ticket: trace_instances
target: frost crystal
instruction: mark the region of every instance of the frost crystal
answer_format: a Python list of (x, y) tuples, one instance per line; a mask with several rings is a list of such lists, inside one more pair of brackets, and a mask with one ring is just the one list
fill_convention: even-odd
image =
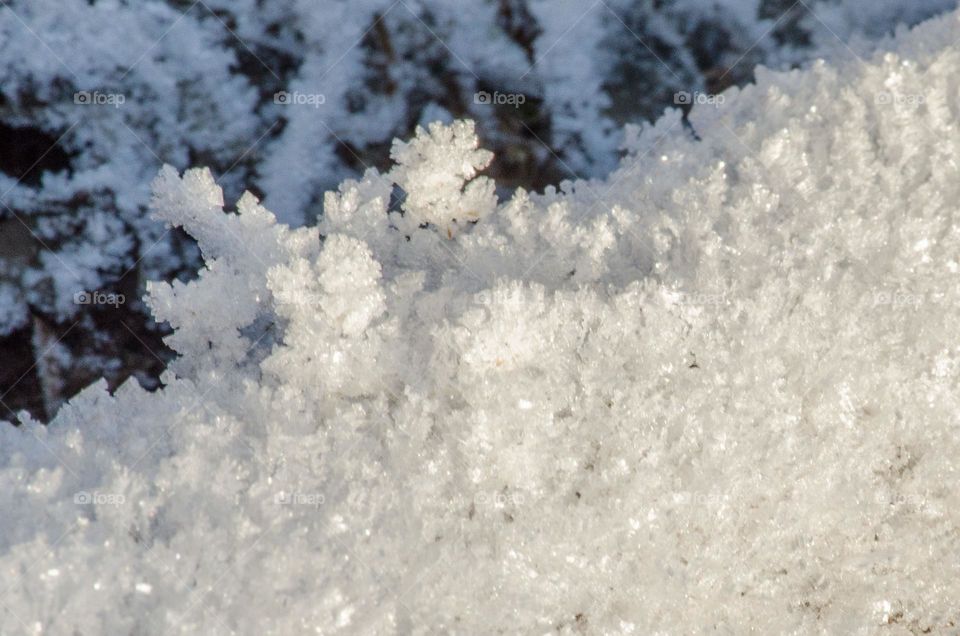
[(392, 179), (407, 193), (402, 209), (409, 216), (408, 223), (414, 226), (428, 223), (440, 227), (450, 237), (461, 227), (470, 222), (477, 221), (491, 212), (497, 204), (494, 183), (486, 177), (474, 178), (478, 171), (486, 167), (494, 157), (491, 152), (479, 148), (472, 121), (460, 121), (448, 126), (437, 123), (430, 124), (429, 133), (418, 127), (415, 139), (409, 142), (396, 141), (390, 155), (397, 165), (391, 172)]
[[(21, 428), (0, 427), (0, 507), (8, 521), (0, 534), (0, 571), (5, 572), (0, 633), (109, 634), (759, 633), (954, 633), (960, 623), (960, 459), (960, 346), (960, 239), (956, 68), (960, 65), (960, 14), (954, 13), (902, 34), (873, 57), (783, 73), (759, 70), (756, 85), (726, 91), (723, 105), (693, 105), (689, 132), (677, 111), (630, 133), (622, 166), (605, 180), (578, 181), (497, 204), (470, 123), (436, 126), (394, 149), (398, 166), (383, 176), (374, 170), (328, 194), (320, 227), (289, 229), (248, 194), (230, 214), (209, 171), (164, 169), (155, 183), (154, 213), (198, 239), (206, 266), (194, 282), (151, 285), (148, 301), (156, 316), (176, 328), (169, 342), (180, 355), (153, 394), (128, 381), (111, 396), (100, 382), (73, 399), (46, 428), (24, 414)], [(394, 184), (407, 192), (402, 215), (389, 207)]]

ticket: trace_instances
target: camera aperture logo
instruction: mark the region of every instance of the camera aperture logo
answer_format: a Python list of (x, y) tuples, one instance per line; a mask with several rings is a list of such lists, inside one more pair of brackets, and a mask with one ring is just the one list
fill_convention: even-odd
[(78, 105), (112, 106), (118, 108), (126, 103), (126, 96), (121, 93), (110, 93), (98, 91), (79, 91), (74, 94), (74, 103)]
[(517, 108), (526, 103), (526, 95), (519, 93), (501, 93), (496, 91), (492, 94), (486, 91), (480, 91), (474, 94), (474, 103), (478, 105), (510, 106)]
[(125, 294), (111, 293), (99, 291), (79, 291), (74, 294), (73, 298), (74, 304), (81, 305), (106, 305), (116, 308), (125, 303)]
[(314, 108), (318, 108), (326, 103), (325, 95), (320, 93), (305, 93), (297, 91), (287, 92), (289, 91), (281, 91), (274, 94), (274, 103), (278, 105), (287, 106), (309, 106)]

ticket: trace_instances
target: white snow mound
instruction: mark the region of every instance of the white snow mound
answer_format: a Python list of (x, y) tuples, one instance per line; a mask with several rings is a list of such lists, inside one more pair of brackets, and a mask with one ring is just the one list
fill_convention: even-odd
[[(346, 183), (327, 197), (321, 226), (290, 231), (249, 195), (228, 215), (210, 172), (164, 170), (155, 185), (155, 213), (198, 238), (207, 265), (196, 282), (152, 285), (149, 300), (156, 316), (177, 329), (169, 343), (182, 354), (152, 395), (130, 381), (111, 396), (101, 383), (72, 400), (51, 424), (0, 428), (0, 632), (67, 634), (658, 634), (858, 634), (955, 633), (960, 625), (960, 88), (960, 14), (922, 24), (876, 57), (779, 74), (759, 70), (757, 85), (727, 92), (723, 104), (696, 105), (687, 128), (676, 111), (630, 134), (629, 155), (607, 180), (564, 184), (561, 190), (496, 202), (470, 123), (436, 126), (394, 149), (399, 168)], [(401, 213), (387, 210), (396, 183), (408, 193)]]

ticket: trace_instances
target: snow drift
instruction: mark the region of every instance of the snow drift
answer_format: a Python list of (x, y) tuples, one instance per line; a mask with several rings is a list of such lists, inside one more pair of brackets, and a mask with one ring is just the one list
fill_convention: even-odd
[[(395, 169), (345, 183), (327, 198), (320, 227), (290, 230), (247, 194), (229, 215), (210, 172), (164, 170), (155, 183), (155, 214), (197, 238), (206, 264), (197, 282), (151, 285), (149, 301), (155, 316), (176, 328), (169, 342), (180, 354), (155, 394), (128, 382), (111, 397), (102, 384), (85, 390), (46, 427), (34, 422), (0, 429), (0, 572), (0, 632), (65, 634), (518, 633), (949, 633), (960, 623), (960, 438), (958, 434), (960, 122), (960, 14), (926, 22), (873, 57), (787, 73), (758, 72), (757, 85), (727, 91), (723, 104), (695, 106), (687, 128), (677, 110), (629, 134), (630, 154), (610, 177), (497, 202), (470, 122), (437, 125), (394, 147)], [(407, 195), (398, 211), (389, 206), (398, 185)]]

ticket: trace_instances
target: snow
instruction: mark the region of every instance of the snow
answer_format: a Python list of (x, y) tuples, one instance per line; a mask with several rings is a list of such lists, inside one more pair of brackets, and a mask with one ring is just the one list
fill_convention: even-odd
[(479, 171), (488, 166), (494, 155), (488, 151), (479, 149), (473, 122), (457, 122), (450, 126), (433, 122), (428, 131), (418, 128), (416, 138), (408, 143), (396, 142), (391, 155), (397, 167), (392, 172), (396, 184), (404, 191), (404, 225), (411, 230), (422, 224), (431, 224), (444, 230), (449, 238), (468, 223), (478, 221), (492, 212), (497, 202), (492, 181), (485, 177), (474, 179)]
[[(383, 174), (372, 169), (327, 194), (319, 225), (288, 228), (249, 193), (227, 214), (222, 190), (209, 170), (164, 167), (154, 182), (153, 215), (195, 237), (206, 264), (194, 282), (150, 283), (148, 302), (155, 317), (176, 329), (167, 342), (179, 353), (153, 394), (128, 381), (111, 395), (101, 381), (71, 400), (47, 427), (22, 414), (21, 427), (0, 427), (0, 572), (4, 572), (0, 632), (194, 634), (563, 633), (951, 633), (960, 619), (958, 460), (958, 219), (960, 131), (955, 70), (960, 62), (960, 11), (904, 32), (866, 60), (842, 57), (788, 73), (758, 69), (756, 84), (725, 91), (722, 105), (695, 104), (686, 129), (678, 110), (626, 132), (624, 161), (608, 176), (496, 201), (491, 179), (477, 174), (490, 161), (469, 121), (433, 125), (393, 147), (394, 168)], [(389, 207), (396, 186), (408, 194), (399, 211)]]
[[(151, 384), (170, 353), (156, 346), (161, 335), (136, 299), (111, 321), (71, 300), (80, 290), (128, 291), (139, 298), (148, 280), (188, 280), (201, 264), (193, 243), (149, 219), (150, 183), (160, 166), (207, 166), (233, 202), (245, 187), (259, 193), (279, 221), (298, 227), (326, 216), (325, 194), (347, 178), (359, 179), (369, 167), (388, 168), (393, 138), (410, 139), (435, 121), (474, 120), (482, 146), (497, 155), (486, 171), (498, 180), (498, 195), (506, 199), (518, 185), (539, 190), (564, 178), (605, 178), (618, 164), (624, 124), (658, 119), (679, 92), (710, 100), (727, 85), (747, 83), (757, 62), (778, 69), (809, 65), (818, 57), (847, 58), (889, 48), (892, 31), (955, 6), (955, 0), (835, 0), (784, 5), (780, 0), (545, 2), (541, 0), (501, 0), (481, 2), (364, 0), (206, 1), (10, 0), (0, 10), (0, 130), (13, 150), (0, 163), (0, 214), (9, 221), (0, 250), (0, 333), (26, 339), (36, 318), (71, 330), (72, 363), (41, 383), (63, 385), (67, 393), (103, 374), (114, 387), (132, 372)], [(31, 404), (35, 415), (50, 418), (56, 404), (33, 405), (22, 384), (9, 396), (15, 405)], [(134, 357), (113, 350), (132, 334), (151, 346)], [(35, 350), (26, 366), (43, 356)]]

